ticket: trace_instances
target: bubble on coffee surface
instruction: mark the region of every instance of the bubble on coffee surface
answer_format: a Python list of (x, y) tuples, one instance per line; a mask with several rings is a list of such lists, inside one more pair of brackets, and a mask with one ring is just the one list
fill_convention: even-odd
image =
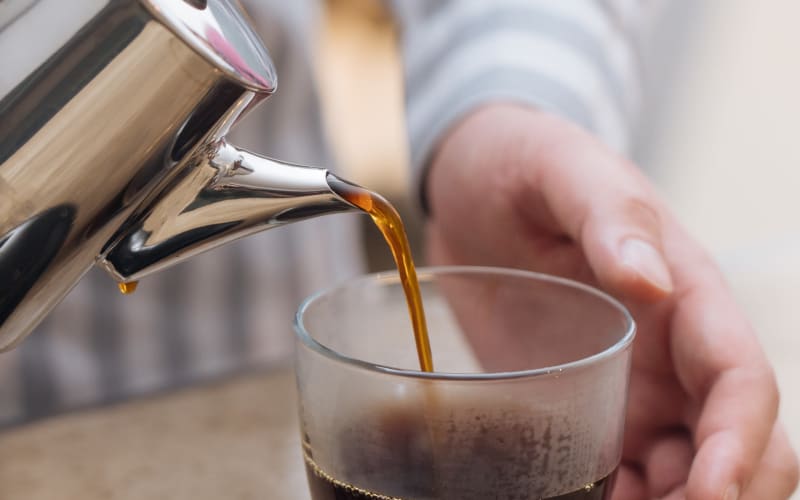
[[(443, 410), (419, 407), (383, 405), (354, 417), (334, 438), (339, 445), (334, 467), (336, 476), (369, 492), (377, 492), (390, 498), (419, 499), (453, 499), (466, 500), (492, 498), (503, 499), (550, 498), (582, 490), (589, 492), (595, 488), (595, 481), (603, 479), (615, 469), (616, 457), (603, 457), (595, 444), (598, 439), (589, 439), (589, 429), (582, 429), (568, 413), (548, 411), (532, 413), (530, 409), (508, 405), (504, 408), (465, 404)], [(589, 498), (606, 498), (598, 495)]]
[(331, 498), (335, 500), (406, 500), (398, 497), (392, 497), (369, 491), (354, 485), (339, 480), (331, 476), (317, 465), (308, 453), (304, 453), (303, 456), (306, 466), (309, 483), (313, 500), (327, 500)]

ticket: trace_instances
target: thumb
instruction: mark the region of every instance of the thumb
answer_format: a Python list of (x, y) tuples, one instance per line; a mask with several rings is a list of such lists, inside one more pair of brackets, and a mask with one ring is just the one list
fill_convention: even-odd
[(591, 267), (601, 285), (608, 289), (634, 300), (653, 301), (663, 298), (672, 292), (673, 284), (669, 269), (663, 254), (660, 233), (660, 223), (655, 211), (639, 199), (631, 197), (612, 200), (604, 208), (587, 211), (577, 237)]
[(634, 300), (653, 301), (663, 298), (673, 290), (673, 284), (662, 246), (662, 217), (661, 204), (649, 183), (634, 165), (611, 151), (583, 131), (574, 130), (565, 134), (569, 139), (539, 153), (547, 157), (537, 159), (545, 166), (539, 172), (536, 181), (559, 226), (581, 247), (590, 266), (601, 286), (612, 292)]

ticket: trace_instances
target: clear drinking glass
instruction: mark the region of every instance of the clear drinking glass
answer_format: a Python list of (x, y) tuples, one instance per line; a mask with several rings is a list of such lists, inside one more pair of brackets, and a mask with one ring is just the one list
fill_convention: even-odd
[(420, 372), (403, 290), (396, 273), (365, 276), (309, 297), (301, 306), (296, 317), (299, 412), (308, 478), (313, 500), (344, 499), (599, 499), (608, 498), (621, 452), (632, 341), (635, 333), (634, 321), (622, 305), (604, 293), (575, 282), (520, 270), (472, 267), (449, 267), (418, 270), (436, 372)]

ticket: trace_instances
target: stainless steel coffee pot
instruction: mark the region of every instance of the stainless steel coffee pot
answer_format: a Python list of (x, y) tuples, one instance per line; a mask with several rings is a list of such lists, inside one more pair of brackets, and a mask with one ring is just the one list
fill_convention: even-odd
[(9, 349), (31, 330), (68, 292), (95, 263), (120, 282), (133, 281), (216, 246), (257, 231), (323, 214), (354, 209), (329, 188), (327, 170), (293, 165), (249, 153), (226, 142), (226, 134), (239, 117), (276, 90), (276, 76), (269, 55), (232, 0), (3, 0), (0, 4), (0, 350)]

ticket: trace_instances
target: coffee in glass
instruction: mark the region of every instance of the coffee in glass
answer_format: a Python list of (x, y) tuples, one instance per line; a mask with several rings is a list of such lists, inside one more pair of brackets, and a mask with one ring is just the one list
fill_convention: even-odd
[(366, 276), (313, 296), (302, 305), (297, 315), (297, 374), (303, 447), (313, 500), (340, 499), (466, 500), (477, 499), (608, 499), (620, 459), (630, 357), (634, 326), (630, 316), (620, 304), (599, 291), (571, 281), (522, 271), (492, 268), (455, 267), (418, 270), (436, 372), (420, 371), (400, 279), (393, 273)]

